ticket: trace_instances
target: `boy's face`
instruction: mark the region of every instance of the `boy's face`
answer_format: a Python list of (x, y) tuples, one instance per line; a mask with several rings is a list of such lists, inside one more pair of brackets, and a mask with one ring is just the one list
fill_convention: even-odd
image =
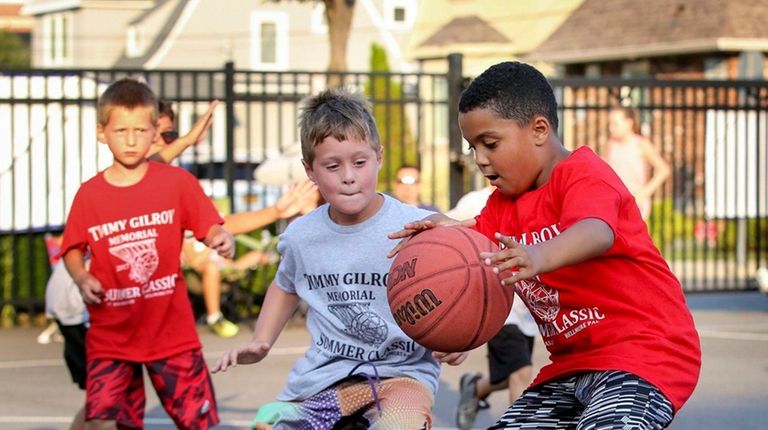
[(148, 106), (139, 106), (131, 109), (120, 106), (114, 106), (111, 111), (109, 119), (106, 125), (97, 125), (98, 140), (107, 144), (113, 154), (116, 163), (128, 168), (136, 167), (144, 162), (153, 142), (155, 135), (155, 127), (152, 120), (153, 108)]
[(367, 141), (354, 139), (341, 141), (329, 136), (315, 146), (315, 157), (311, 165), (304, 164), (307, 175), (317, 186), (323, 197), (330, 205), (329, 214), (336, 223), (343, 225), (352, 225), (363, 221), (374, 215), (384, 201), (378, 198), (376, 188), (382, 153), (373, 149)]
[(542, 168), (538, 147), (543, 144), (542, 138), (533, 125), (537, 119), (532, 120), (530, 125), (521, 129), (514, 120), (500, 118), (492, 110), (483, 108), (459, 114), (459, 124), (463, 135), (473, 152), (477, 166), (486, 178), (505, 195), (517, 197), (529, 190), (539, 186), (538, 181)]

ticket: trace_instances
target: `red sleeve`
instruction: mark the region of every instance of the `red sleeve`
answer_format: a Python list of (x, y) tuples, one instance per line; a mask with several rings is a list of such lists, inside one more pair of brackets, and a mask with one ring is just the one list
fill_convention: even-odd
[(209, 197), (205, 194), (197, 179), (192, 174), (180, 168), (182, 178), (182, 199), (181, 203), (182, 213), (182, 227), (187, 230), (191, 230), (196, 238), (202, 241), (207, 234), (211, 226), (215, 224), (223, 224), (224, 220), (219, 214)]
[(604, 221), (615, 233), (617, 226), (621, 204), (621, 196), (618, 190), (598, 174), (579, 174), (572, 170), (571, 174), (563, 175), (562, 182), (557, 188), (560, 194), (562, 204), (561, 209), (560, 224), (563, 230), (582, 220), (589, 218), (595, 218)]
[(80, 249), (84, 254), (87, 252), (88, 234), (84, 217), (82, 201), (87, 198), (83, 196), (84, 192), (81, 186), (76, 195), (71, 206), (65, 225), (61, 245), (57, 257), (61, 258), (71, 249)]

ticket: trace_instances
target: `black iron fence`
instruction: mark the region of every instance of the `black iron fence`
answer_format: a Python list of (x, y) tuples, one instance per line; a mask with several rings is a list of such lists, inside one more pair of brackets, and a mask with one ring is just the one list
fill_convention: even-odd
[[(421, 165), (425, 199), (447, 210), (466, 190), (482, 184), (461, 141), (456, 119), (458, 98), (464, 83), (460, 56), (450, 56), (447, 74), (413, 73), (385, 73), (263, 72), (238, 70), (231, 64), (220, 70), (40, 70), (0, 73), (0, 303), (35, 312), (41, 310), (49, 266), (44, 236), (61, 232), (68, 207), (80, 183), (107, 165), (111, 159), (108, 149), (96, 141), (96, 100), (107, 84), (123, 76), (134, 76), (146, 80), (162, 99), (174, 102), (179, 130), (186, 131), (214, 98), (223, 101), (214, 116), (214, 124), (205, 141), (187, 150), (177, 161), (198, 176), (207, 192), (214, 198), (226, 197), (231, 211), (257, 209), (270, 204), (281, 194), (281, 180), (254, 180), (254, 171), (266, 158), (294, 152), (298, 138), (296, 122), (301, 99), (326, 87), (329, 77), (370, 97), (385, 149), (385, 159), (380, 178), (381, 190), (390, 191), (395, 170), (404, 163)], [(763, 82), (603, 80), (597, 81), (579, 80), (552, 80), (561, 108), (560, 134), (568, 148), (589, 145), (602, 154), (607, 137), (607, 112), (615, 104), (631, 105), (641, 112), (642, 130), (659, 149), (672, 168), (671, 176), (654, 196), (648, 229), (688, 291), (752, 288), (756, 269), (768, 265), (768, 177), (768, 90)]]
[(755, 287), (755, 273), (768, 264), (768, 88), (764, 81), (671, 81), (603, 79), (599, 81), (579, 80), (555, 80), (553, 85), (560, 100), (562, 122), (561, 131), (566, 146), (574, 147), (588, 145), (601, 154), (605, 153), (608, 128), (608, 111), (614, 106), (631, 106), (639, 112), (641, 131), (655, 145), (671, 168), (671, 175), (652, 199), (653, 204), (648, 223), (651, 234), (672, 268), (688, 291), (747, 289)]

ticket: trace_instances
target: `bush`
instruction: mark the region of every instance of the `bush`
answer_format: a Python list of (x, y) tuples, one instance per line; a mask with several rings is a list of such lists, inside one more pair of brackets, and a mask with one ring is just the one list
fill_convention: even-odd
[(650, 234), (655, 245), (663, 252), (672, 245), (679, 242), (694, 239), (694, 228), (697, 220), (694, 217), (688, 216), (675, 209), (671, 198), (667, 198), (654, 201), (650, 216), (647, 220)]
[(0, 235), (0, 297), (3, 303), (14, 302), (18, 303), (19, 300), (29, 300), (31, 307), (41, 307), (44, 302), (45, 288), (51, 270), (48, 260), (48, 255), (45, 243), (44, 233), (28, 233), (30, 234)]

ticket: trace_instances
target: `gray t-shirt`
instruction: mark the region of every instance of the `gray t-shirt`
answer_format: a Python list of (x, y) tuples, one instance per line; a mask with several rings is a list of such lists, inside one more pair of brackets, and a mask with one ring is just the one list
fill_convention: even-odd
[[(396, 324), (389, 308), (386, 293), (386, 280), (391, 261), (386, 255), (397, 244), (396, 240), (387, 239), (387, 234), (401, 229), (405, 223), (423, 218), (431, 213), (403, 203), (385, 195), (384, 204), (373, 217), (357, 225), (344, 226), (334, 223), (329, 217), (327, 204), (296, 220), (280, 235), (278, 246), (282, 259), (276, 277), (276, 285), (286, 292), (296, 294), (308, 304), (307, 326), (311, 336), (311, 345), (305, 354), (293, 367), (286, 385), (277, 398), (283, 401), (303, 400), (347, 377), (356, 365), (368, 361), (374, 364), (381, 377), (412, 377), (436, 392), (440, 367), (428, 351), (406, 336)], [(375, 370), (369, 365), (363, 365), (357, 370), (373, 375)]]

